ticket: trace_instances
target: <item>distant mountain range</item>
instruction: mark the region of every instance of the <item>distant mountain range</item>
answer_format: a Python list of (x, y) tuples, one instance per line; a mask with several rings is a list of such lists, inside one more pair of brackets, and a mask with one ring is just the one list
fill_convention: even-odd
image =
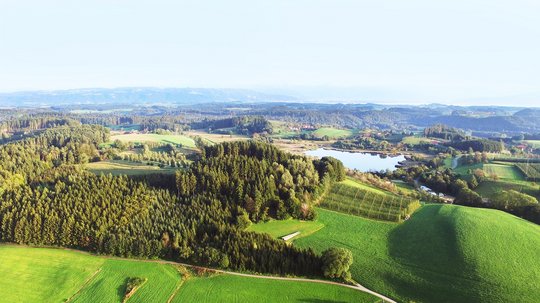
[(296, 98), (284, 95), (277, 95), (241, 89), (221, 89), (199, 88), (115, 88), (111, 89), (95, 88), (81, 89), (50, 91), (29, 91), (9, 93), (0, 93), (0, 106), (50, 106), (82, 104), (128, 104), (132, 105), (139, 104), (188, 104), (203, 103), (226, 102), (264, 102), (295, 101)]

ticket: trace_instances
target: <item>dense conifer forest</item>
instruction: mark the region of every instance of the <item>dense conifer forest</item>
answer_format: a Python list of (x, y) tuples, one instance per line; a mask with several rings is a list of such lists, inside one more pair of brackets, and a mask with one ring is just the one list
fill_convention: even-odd
[[(270, 145), (251, 141), (227, 143), (204, 148), (198, 159), (187, 169), (177, 171), (176, 185), (153, 187), (152, 176), (131, 179), (125, 176), (95, 175), (77, 165), (102, 158), (98, 145), (109, 140), (108, 129), (95, 125), (77, 125), (51, 128), (32, 136), (0, 146), (0, 200), (0, 241), (36, 245), (48, 245), (77, 248), (104, 254), (150, 258), (162, 258), (210, 265), (218, 267), (280, 274), (321, 275), (322, 258), (309, 249), (301, 249), (273, 239), (267, 235), (243, 231), (250, 223), (270, 218), (282, 219), (290, 217), (312, 219), (315, 215), (311, 204), (331, 183), (344, 177), (342, 162), (327, 158), (312, 161), (304, 157), (287, 154)], [(173, 179), (161, 178), (160, 182)]]

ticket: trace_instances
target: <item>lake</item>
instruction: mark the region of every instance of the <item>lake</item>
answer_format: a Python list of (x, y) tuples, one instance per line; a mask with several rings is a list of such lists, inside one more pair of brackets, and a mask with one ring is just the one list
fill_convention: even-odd
[(356, 169), (363, 172), (387, 170), (387, 169), (392, 171), (396, 169), (395, 166), (399, 164), (398, 162), (406, 160), (403, 155), (391, 156), (379, 155), (367, 153), (363, 153), (347, 152), (320, 148), (318, 149), (305, 152), (306, 155), (313, 156), (320, 158), (326, 156), (331, 156), (343, 162), (344, 166), (350, 169)]

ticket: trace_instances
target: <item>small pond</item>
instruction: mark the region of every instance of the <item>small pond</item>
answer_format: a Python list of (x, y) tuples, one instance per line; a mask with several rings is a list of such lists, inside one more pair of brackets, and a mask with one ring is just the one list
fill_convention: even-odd
[(306, 155), (313, 156), (320, 158), (326, 156), (331, 156), (343, 162), (344, 166), (350, 169), (356, 169), (363, 172), (387, 170), (395, 170), (400, 161), (404, 161), (405, 157), (402, 155), (391, 156), (366, 153), (347, 152), (320, 148), (318, 149), (305, 152)]

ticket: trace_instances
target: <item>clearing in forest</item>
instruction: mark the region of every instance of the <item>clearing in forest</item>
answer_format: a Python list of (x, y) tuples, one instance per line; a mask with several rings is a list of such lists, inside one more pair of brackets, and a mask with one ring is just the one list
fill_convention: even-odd
[(115, 135), (111, 136), (111, 141), (119, 140), (125, 142), (134, 142), (139, 143), (148, 142), (167, 143), (179, 145), (180, 143), (182, 147), (191, 148), (196, 148), (195, 143), (193, 139), (189, 137), (182, 135), (171, 135), (149, 134), (145, 134), (133, 133), (131, 134), (127, 134)]

